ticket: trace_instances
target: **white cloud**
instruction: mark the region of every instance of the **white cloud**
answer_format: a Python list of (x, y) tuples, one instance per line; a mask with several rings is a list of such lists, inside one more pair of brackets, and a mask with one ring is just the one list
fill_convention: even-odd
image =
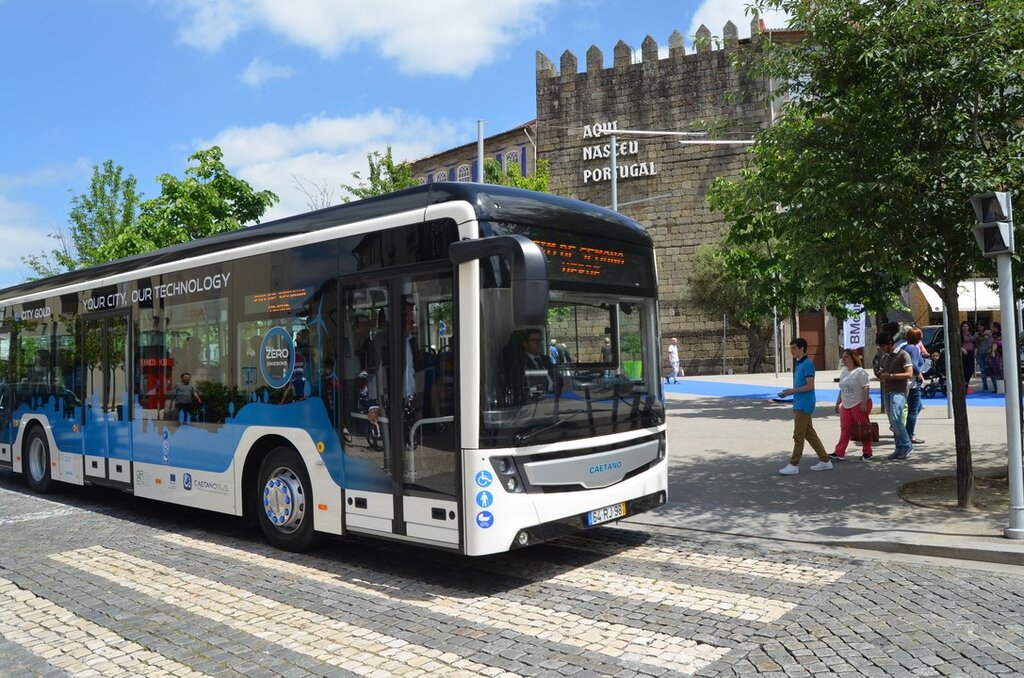
[(42, 167), (24, 174), (0, 174), (0, 194), (23, 188), (31, 188), (73, 182), (90, 175), (92, 166), (85, 158), (80, 158), (70, 165), (50, 165)]
[(56, 230), (56, 225), (49, 220), (35, 204), (17, 201), (0, 194), (0, 242), (4, 243), (0, 251), (0, 288), (7, 287), (24, 281), (31, 271), (21, 261), (21, 257), (31, 254), (40, 254), (52, 250), (56, 243), (47, 236)]
[[(737, 26), (739, 39), (750, 37), (750, 24), (753, 17), (745, 11), (751, 0), (703, 0), (702, 4), (697, 8), (690, 25), (684, 36), (688, 44), (692, 42), (693, 37), (698, 29), (703, 24), (708, 28), (713, 36), (721, 37), (726, 22), (731, 21)], [(765, 12), (762, 16), (768, 28), (785, 28), (788, 18), (783, 12)]]
[(216, 51), (227, 41), (235, 37), (254, 22), (254, 0), (175, 0), (169, 5), (187, 18), (179, 30), (179, 39), (184, 43), (193, 47), (210, 51)]
[(366, 155), (373, 151), (383, 151), (390, 143), (395, 160), (412, 160), (452, 146), (471, 136), (471, 123), (457, 124), (444, 120), (438, 121), (400, 111), (374, 111), (364, 115), (352, 117), (320, 116), (291, 125), (273, 123), (252, 127), (237, 127), (224, 130), (212, 139), (199, 141), (196, 146), (201, 148), (216, 144), (222, 148), (225, 162), (234, 174), (246, 180), (258, 190), (270, 189), (281, 198), (281, 202), (269, 211), (263, 220), (268, 220), (308, 211), (307, 197), (295, 186), (295, 176), (317, 185), (326, 184), (340, 201), (340, 184), (355, 184), (351, 174), (357, 170), (365, 176), (367, 169)]
[(372, 3), (357, 0), (173, 0), (177, 13), (185, 18), (178, 35), (185, 44), (212, 51), (251, 27), (260, 26), (283, 36), (292, 42), (316, 50), (322, 57), (333, 58), (342, 53), (368, 47), (396, 62), (402, 72), (411, 73), (467, 75), (479, 66), (490, 62), (509, 44), (539, 28), (539, 11), (555, 0), (435, 0), (428, 2), (401, 0), (378, 0)]
[(254, 57), (243, 72), (239, 77), (243, 82), (252, 87), (257, 88), (261, 87), (266, 81), (273, 79), (286, 79), (292, 76), (294, 72), (291, 68), (283, 66), (278, 66)]

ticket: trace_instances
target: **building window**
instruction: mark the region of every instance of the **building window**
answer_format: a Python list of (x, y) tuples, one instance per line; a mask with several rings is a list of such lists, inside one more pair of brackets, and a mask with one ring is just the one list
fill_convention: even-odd
[(417, 184), (419, 185), (423, 185), (427, 183), (426, 177), (422, 177), (422, 176), (417, 179)]
[(434, 178), (434, 182), (445, 182), (449, 180), (449, 175), (447, 170), (442, 170), (435, 173)]
[(518, 151), (513, 150), (505, 153), (504, 160), (504, 167), (507, 171), (513, 163), (518, 166), (522, 169), (520, 162), (519, 155)]
[(468, 182), (472, 181), (471, 172), (471, 168), (469, 164), (464, 164), (457, 167), (457, 175), (456, 180), (459, 182)]

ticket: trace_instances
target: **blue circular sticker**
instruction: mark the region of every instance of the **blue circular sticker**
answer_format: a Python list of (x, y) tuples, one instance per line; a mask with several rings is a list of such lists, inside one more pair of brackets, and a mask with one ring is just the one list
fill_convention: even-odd
[(481, 490), (476, 496), (476, 504), (482, 508), (487, 508), (491, 506), (493, 502), (493, 496), (490, 492), (486, 490)]
[(494, 522), (494, 517), (490, 512), (486, 511), (480, 511), (476, 517), (476, 521), (479, 527), (486, 529), (492, 526)]
[(492, 483), (493, 477), (489, 471), (483, 470), (476, 474), (475, 479), (477, 485), (481, 487), (488, 487)]
[(263, 377), (269, 386), (276, 389), (282, 388), (288, 384), (295, 366), (295, 347), (291, 335), (282, 327), (274, 327), (267, 332), (262, 341), (259, 359), (259, 364)]

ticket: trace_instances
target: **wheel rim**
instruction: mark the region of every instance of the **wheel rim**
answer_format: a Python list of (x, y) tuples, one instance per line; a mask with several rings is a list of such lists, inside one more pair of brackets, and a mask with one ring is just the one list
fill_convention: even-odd
[(29, 469), (31, 476), (34, 481), (40, 481), (44, 478), (46, 470), (46, 450), (45, 445), (42, 439), (36, 437), (30, 442), (29, 451)]
[(305, 511), (305, 492), (299, 477), (290, 469), (286, 467), (280, 467), (270, 474), (264, 487), (263, 494), (263, 504), (266, 515), (270, 523), (279, 531), (285, 533), (293, 533), (303, 522)]

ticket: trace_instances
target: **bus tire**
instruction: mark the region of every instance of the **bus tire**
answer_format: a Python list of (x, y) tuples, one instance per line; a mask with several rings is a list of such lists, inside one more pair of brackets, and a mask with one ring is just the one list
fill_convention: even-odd
[(304, 552), (314, 543), (313, 514), (314, 506), (310, 480), (304, 464), (299, 454), (292, 448), (281, 446), (273, 449), (263, 460), (260, 466), (256, 487), (259, 524), (268, 541), (275, 547), (292, 552)]
[(33, 426), (27, 435), (23, 448), (23, 470), (29, 486), (35, 493), (46, 494), (52, 490), (53, 482), (51, 474), (51, 456), (47, 439), (43, 430), (38, 426)]

